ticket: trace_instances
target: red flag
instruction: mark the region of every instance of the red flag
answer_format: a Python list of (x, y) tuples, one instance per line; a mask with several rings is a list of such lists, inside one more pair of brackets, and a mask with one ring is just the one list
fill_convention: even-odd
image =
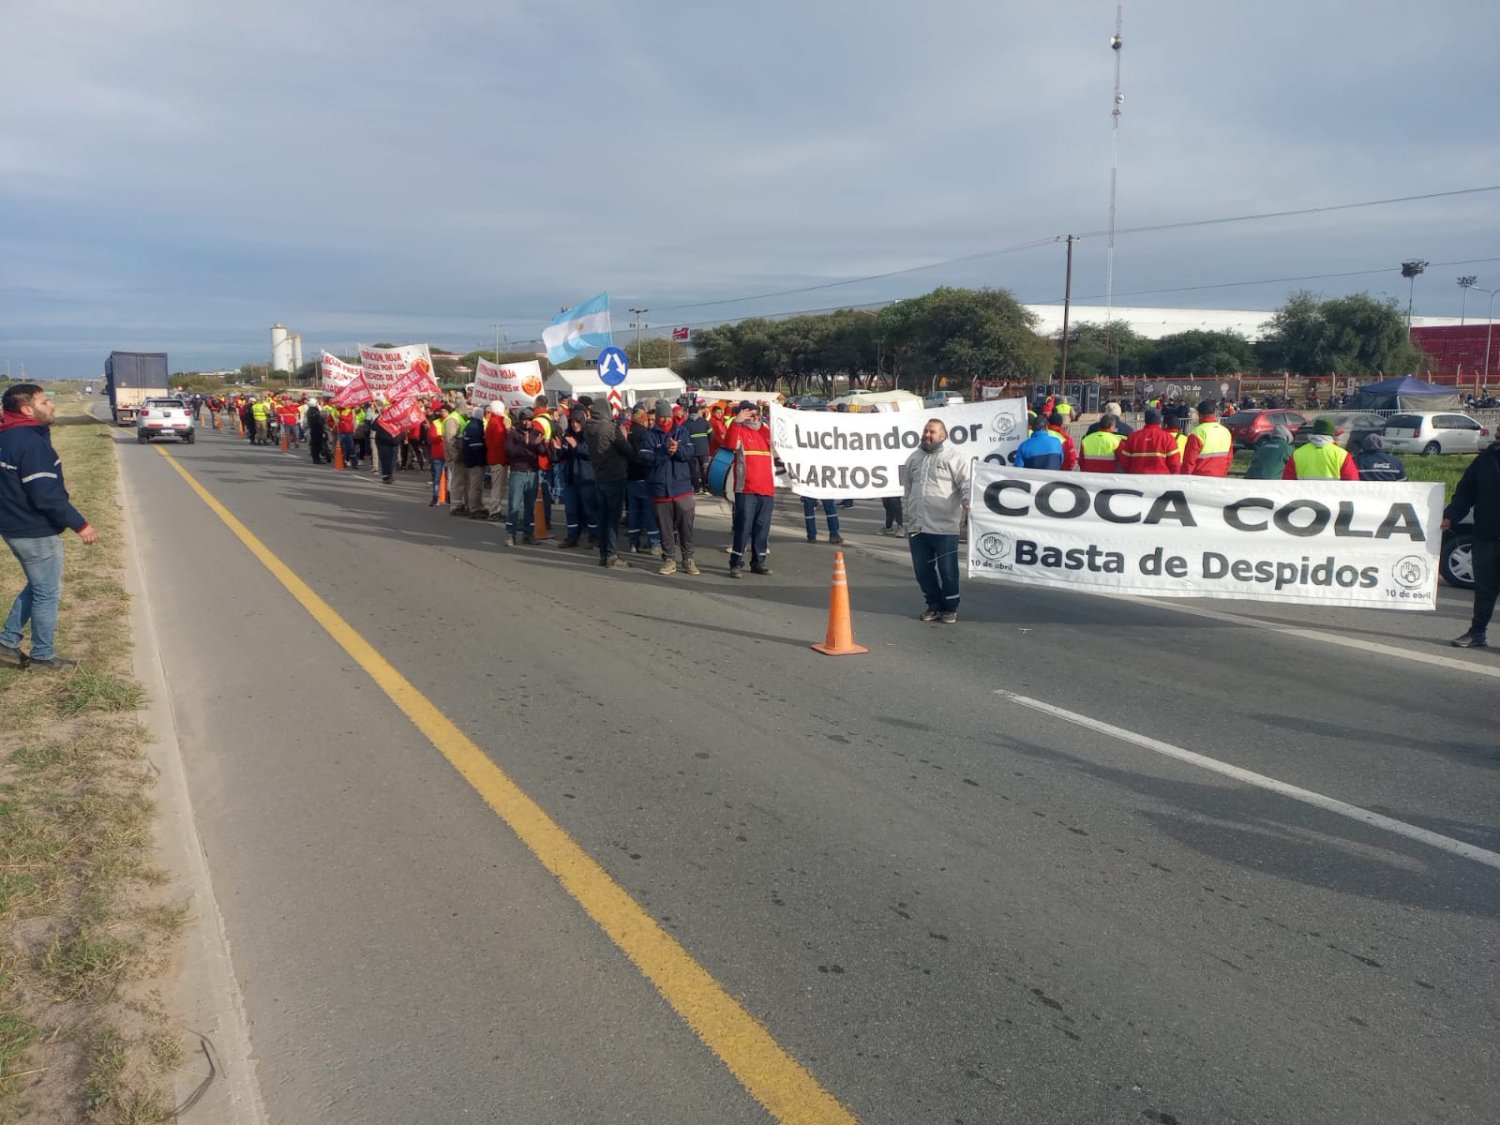
[(686, 326), (674, 328), (672, 332), (672, 339), (675, 341), (685, 341), (689, 340), (690, 334), (690, 328)]
[(373, 399), (364, 377), (362, 373), (357, 375), (334, 395), (331, 403), (335, 406), (341, 408), (353, 407), (370, 403)]
[(415, 399), (409, 398), (389, 406), (377, 418), (375, 422), (394, 437), (398, 437), (405, 430), (421, 421), (425, 416), (421, 406)]

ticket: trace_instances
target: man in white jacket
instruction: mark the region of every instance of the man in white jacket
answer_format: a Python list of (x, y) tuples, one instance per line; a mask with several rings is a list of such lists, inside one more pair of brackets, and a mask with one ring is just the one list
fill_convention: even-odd
[(948, 445), (946, 425), (937, 419), (929, 419), (923, 430), (920, 445), (905, 464), (904, 518), (915, 574), (927, 604), (920, 621), (956, 624), (959, 601), (959, 536), (962, 522), (968, 510), (973, 458), (968, 453)]

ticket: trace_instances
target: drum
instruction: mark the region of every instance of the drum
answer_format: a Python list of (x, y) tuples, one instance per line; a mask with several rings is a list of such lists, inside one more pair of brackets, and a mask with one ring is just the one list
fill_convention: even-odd
[(710, 465), (708, 476), (709, 489), (711, 493), (722, 498), (726, 497), (730, 474), (733, 468), (735, 456), (734, 449), (721, 448), (715, 455)]

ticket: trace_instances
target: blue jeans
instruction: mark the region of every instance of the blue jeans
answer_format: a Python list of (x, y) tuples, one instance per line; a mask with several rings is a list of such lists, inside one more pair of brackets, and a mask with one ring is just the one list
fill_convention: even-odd
[(959, 538), (957, 534), (939, 534), (920, 532), (910, 536), (908, 540), (914, 571), (928, 609), (943, 612), (956, 612), (959, 605), (959, 573), (958, 556)]
[(524, 472), (511, 470), (508, 483), (507, 532), (513, 536), (518, 534), (533, 535), (534, 529), (535, 503), (538, 485), (538, 472)]
[(54, 655), (55, 634), (63, 579), (64, 553), (60, 535), (49, 535), (32, 538), (6, 538), (6, 542), (20, 563), (27, 582), (14, 601), (0, 636), (0, 642), (11, 649), (20, 647), (24, 627), (29, 620), (31, 627), (30, 657), (40, 660), (51, 659)]
[(628, 506), (627, 521), (627, 532), (629, 543), (632, 547), (648, 547), (654, 550), (660, 546), (660, 536), (653, 503), (650, 496), (650, 485), (644, 481), (628, 481), (626, 494)]
[(737, 493), (735, 499), (733, 514), (732, 549), (729, 562), (732, 569), (743, 567), (746, 544), (749, 543), (751, 566), (764, 567), (766, 559), (774, 496), (745, 493)]
[(599, 534), (599, 553), (602, 560), (618, 555), (621, 515), (627, 492), (627, 481), (599, 481), (595, 484), (599, 506), (598, 520)]
[(432, 498), (435, 503), (439, 496), (440, 482), (445, 471), (445, 458), (435, 458), (430, 461), (431, 473)]
[[(810, 497), (801, 497), (808, 541), (815, 541), (817, 537), (817, 524), (816, 513), (818, 501)], [(829, 538), (840, 538), (840, 522), (837, 503), (832, 499), (823, 499), (821, 503), (828, 527)]]

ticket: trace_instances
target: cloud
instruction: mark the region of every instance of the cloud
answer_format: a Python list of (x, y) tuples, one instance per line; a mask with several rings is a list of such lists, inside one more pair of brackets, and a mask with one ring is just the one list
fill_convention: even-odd
[[(12, 0), (6, 30), (28, 49), (7, 62), (12, 87), (29, 93), (0, 107), (0, 351), (51, 375), (96, 368), (108, 348), (143, 340), (172, 352), (174, 367), (225, 366), (260, 357), (273, 320), (301, 330), (307, 343), (421, 334), (453, 347), (480, 343), (498, 319), (529, 337), (557, 307), (601, 289), (659, 310), (900, 269), (1108, 224), (1113, 3), (904, 4), (770, 0), (751, 9), (648, 1), (627, 7), (594, 0), (295, 2)], [(1500, 9), (1447, 0), (1409, 11), (1309, 0), (1230, 8), (1174, 0), (1127, 11), (1119, 156), (1120, 227), (1484, 184), (1500, 163), (1488, 112), (1500, 99), (1500, 81), (1474, 44), (1500, 33)], [(1500, 255), (1494, 196), (1183, 233), (1120, 236), (1115, 287), (1123, 292), (1374, 267), (1416, 254), (1434, 261)], [(880, 301), (945, 284), (1005, 284), (1027, 300), (1061, 297), (1060, 244), (819, 292), (693, 311), (697, 318)], [(1173, 295), (1171, 303), (1274, 307), (1295, 284)], [(1103, 247), (1097, 238), (1077, 247), (1077, 291), (1103, 287)], [(1418, 310), (1442, 314), (1458, 297), (1435, 275), (1418, 284)]]

